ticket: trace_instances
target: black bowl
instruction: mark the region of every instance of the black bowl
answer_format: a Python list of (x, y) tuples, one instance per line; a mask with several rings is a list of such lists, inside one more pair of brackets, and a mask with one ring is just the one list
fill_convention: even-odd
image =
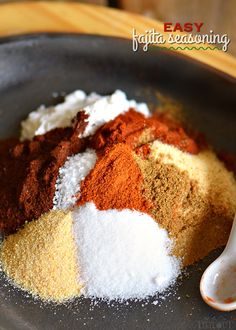
[[(104, 94), (110, 93), (117, 89), (123, 89), (130, 98), (153, 103), (158, 102), (156, 95), (157, 91), (173, 98), (184, 104), (192, 124), (202, 131), (216, 148), (232, 152), (236, 155), (236, 140), (235, 135), (236, 117), (235, 80), (215, 70), (181, 55), (155, 47), (146, 52), (133, 53), (131, 41), (123, 39), (85, 35), (61, 34), (44, 34), (0, 39), (0, 138), (18, 134), (19, 123), (31, 111), (43, 103), (48, 104), (55, 102), (52, 97), (53, 92), (70, 92), (76, 89), (82, 89), (88, 92), (95, 91)], [(1, 307), (0, 324), (3, 329), (75, 329), (83, 327), (90, 329), (224, 329), (235, 328), (236, 312), (222, 313), (213, 310), (202, 302), (199, 292), (199, 281), (204, 269), (220, 252), (215, 252), (203, 261), (189, 268), (190, 278), (185, 277), (175, 288), (176, 294), (168, 297), (159, 306), (152, 303), (155, 298), (147, 302), (132, 302), (128, 305), (116, 303), (109, 307), (103, 302), (91, 308), (89, 300), (78, 299), (65, 306), (55, 306), (38, 302), (27, 296), (21, 291), (13, 289), (2, 276), (0, 282), (2, 286), (0, 300)]]

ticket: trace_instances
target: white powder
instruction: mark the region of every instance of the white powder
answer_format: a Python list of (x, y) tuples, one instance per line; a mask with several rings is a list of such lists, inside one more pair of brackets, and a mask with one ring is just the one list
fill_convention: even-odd
[(84, 137), (92, 135), (101, 125), (115, 118), (120, 114), (125, 112), (132, 107), (136, 109), (136, 111), (148, 116), (150, 114), (147, 105), (144, 103), (138, 103), (133, 100), (127, 100), (126, 94), (119, 90), (115, 91), (111, 96), (104, 96), (94, 93), (87, 95), (82, 90), (77, 90), (66, 97), (64, 102), (55, 106), (48, 107), (42, 106), (35, 111), (31, 112), (26, 120), (22, 121), (21, 126), (22, 127), (21, 134), (21, 140), (27, 139), (31, 139), (36, 135), (43, 134), (57, 127), (66, 127), (71, 125), (71, 121), (79, 111), (84, 110), (89, 115), (87, 127), (83, 135)]
[(100, 126), (109, 121), (112, 120), (122, 113), (123, 113), (129, 110), (129, 108), (135, 108), (137, 112), (139, 112), (147, 116), (149, 115), (149, 111), (146, 104), (142, 103), (138, 104), (134, 100), (128, 101), (124, 92), (118, 90), (110, 96), (102, 97), (98, 100), (92, 104), (84, 108), (85, 113), (89, 115), (88, 120), (88, 124), (82, 136), (85, 137), (92, 135)]
[(78, 281), (85, 285), (83, 293), (85, 297), (94, 297), (108, 299), (115, 299), (144, 298), (158, 292), (162, 292), (175, 281), (180, 272), (180, 261), (175, 257), (170, 255), (171, 243), (166, 230), (160, 228), (156, 222), (148, 215), (139, 212), (126, 209), (121, 211), (116, 210), (98, 211), (93, 203), (88, 203), (83, 206), (74, 210), (73, 215), (74, 222), (73, 229), (78, 252), (79, 276)]
[(56, 190), (53, 202), (54, 206), (54, 209), (65, 209), (70, 207), (74, 205), (76, 201), (75, 195), (80, 191), (80, 184), (82, 180), (84, 180), (94, 166), (96, 162), (97, 158), (95, 151), (91, 149), (87, 149), (85, 152), (76, 154), (76, 155), (69, 157), (65, 164), (61, 167), (59, 171), (59, 175), (56, 182)]

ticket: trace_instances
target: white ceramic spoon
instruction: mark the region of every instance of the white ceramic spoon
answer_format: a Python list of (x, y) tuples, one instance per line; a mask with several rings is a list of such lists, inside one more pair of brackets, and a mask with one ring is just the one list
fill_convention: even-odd
[(222, 311), (231, 311), (236, 309), (236, 216), (235, 216), (229, 239), (227, 244), (224, 250), (220, 256), (206, 269), (201, 279), (200, 284), (200, 291), (203, 299), (207, 304), (216, 309)]

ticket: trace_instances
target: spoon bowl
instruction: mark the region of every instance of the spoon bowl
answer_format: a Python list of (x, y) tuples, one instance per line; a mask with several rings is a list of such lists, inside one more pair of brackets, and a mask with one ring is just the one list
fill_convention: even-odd
[(200, 290), (203, 300), (210, 306), (218, 310), (223, 311), (231, 311), (236, 309), (236, 222), (235, 217), (228, 242), (225, 249), (221, 255), (206, 269), (201, 279), (200, 284)]

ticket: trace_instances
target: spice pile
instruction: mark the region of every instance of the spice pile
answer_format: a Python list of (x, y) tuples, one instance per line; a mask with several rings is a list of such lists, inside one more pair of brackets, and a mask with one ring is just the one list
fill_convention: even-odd
[(181, 267), (191, 264), (207, 255), (210, 251), (226, 243), (236, 208), (236, 184), (234, 176), (217, 157), (213, 151), (196, 137), (191, 137), (180, 125), (161, 115), (150, 113), (146, 105), (127, 100), (126, 95), (120, 91), (104, 97), (94, 93), (87, 95), (80, 90), (67, 96), (64, 103), (48, 108), (42, 107), (31, 113), (23, 123), (20, 140), (12, 139), (0, 142), (0, 230), (7, 234), (1, 249), (2, 268), (11, 280), (18, 286), (45, 300), (62, 301), (82, 294), (86, 297), (113, 299), (143, 298), (161, 292), (174, 283), (180, 273)]

